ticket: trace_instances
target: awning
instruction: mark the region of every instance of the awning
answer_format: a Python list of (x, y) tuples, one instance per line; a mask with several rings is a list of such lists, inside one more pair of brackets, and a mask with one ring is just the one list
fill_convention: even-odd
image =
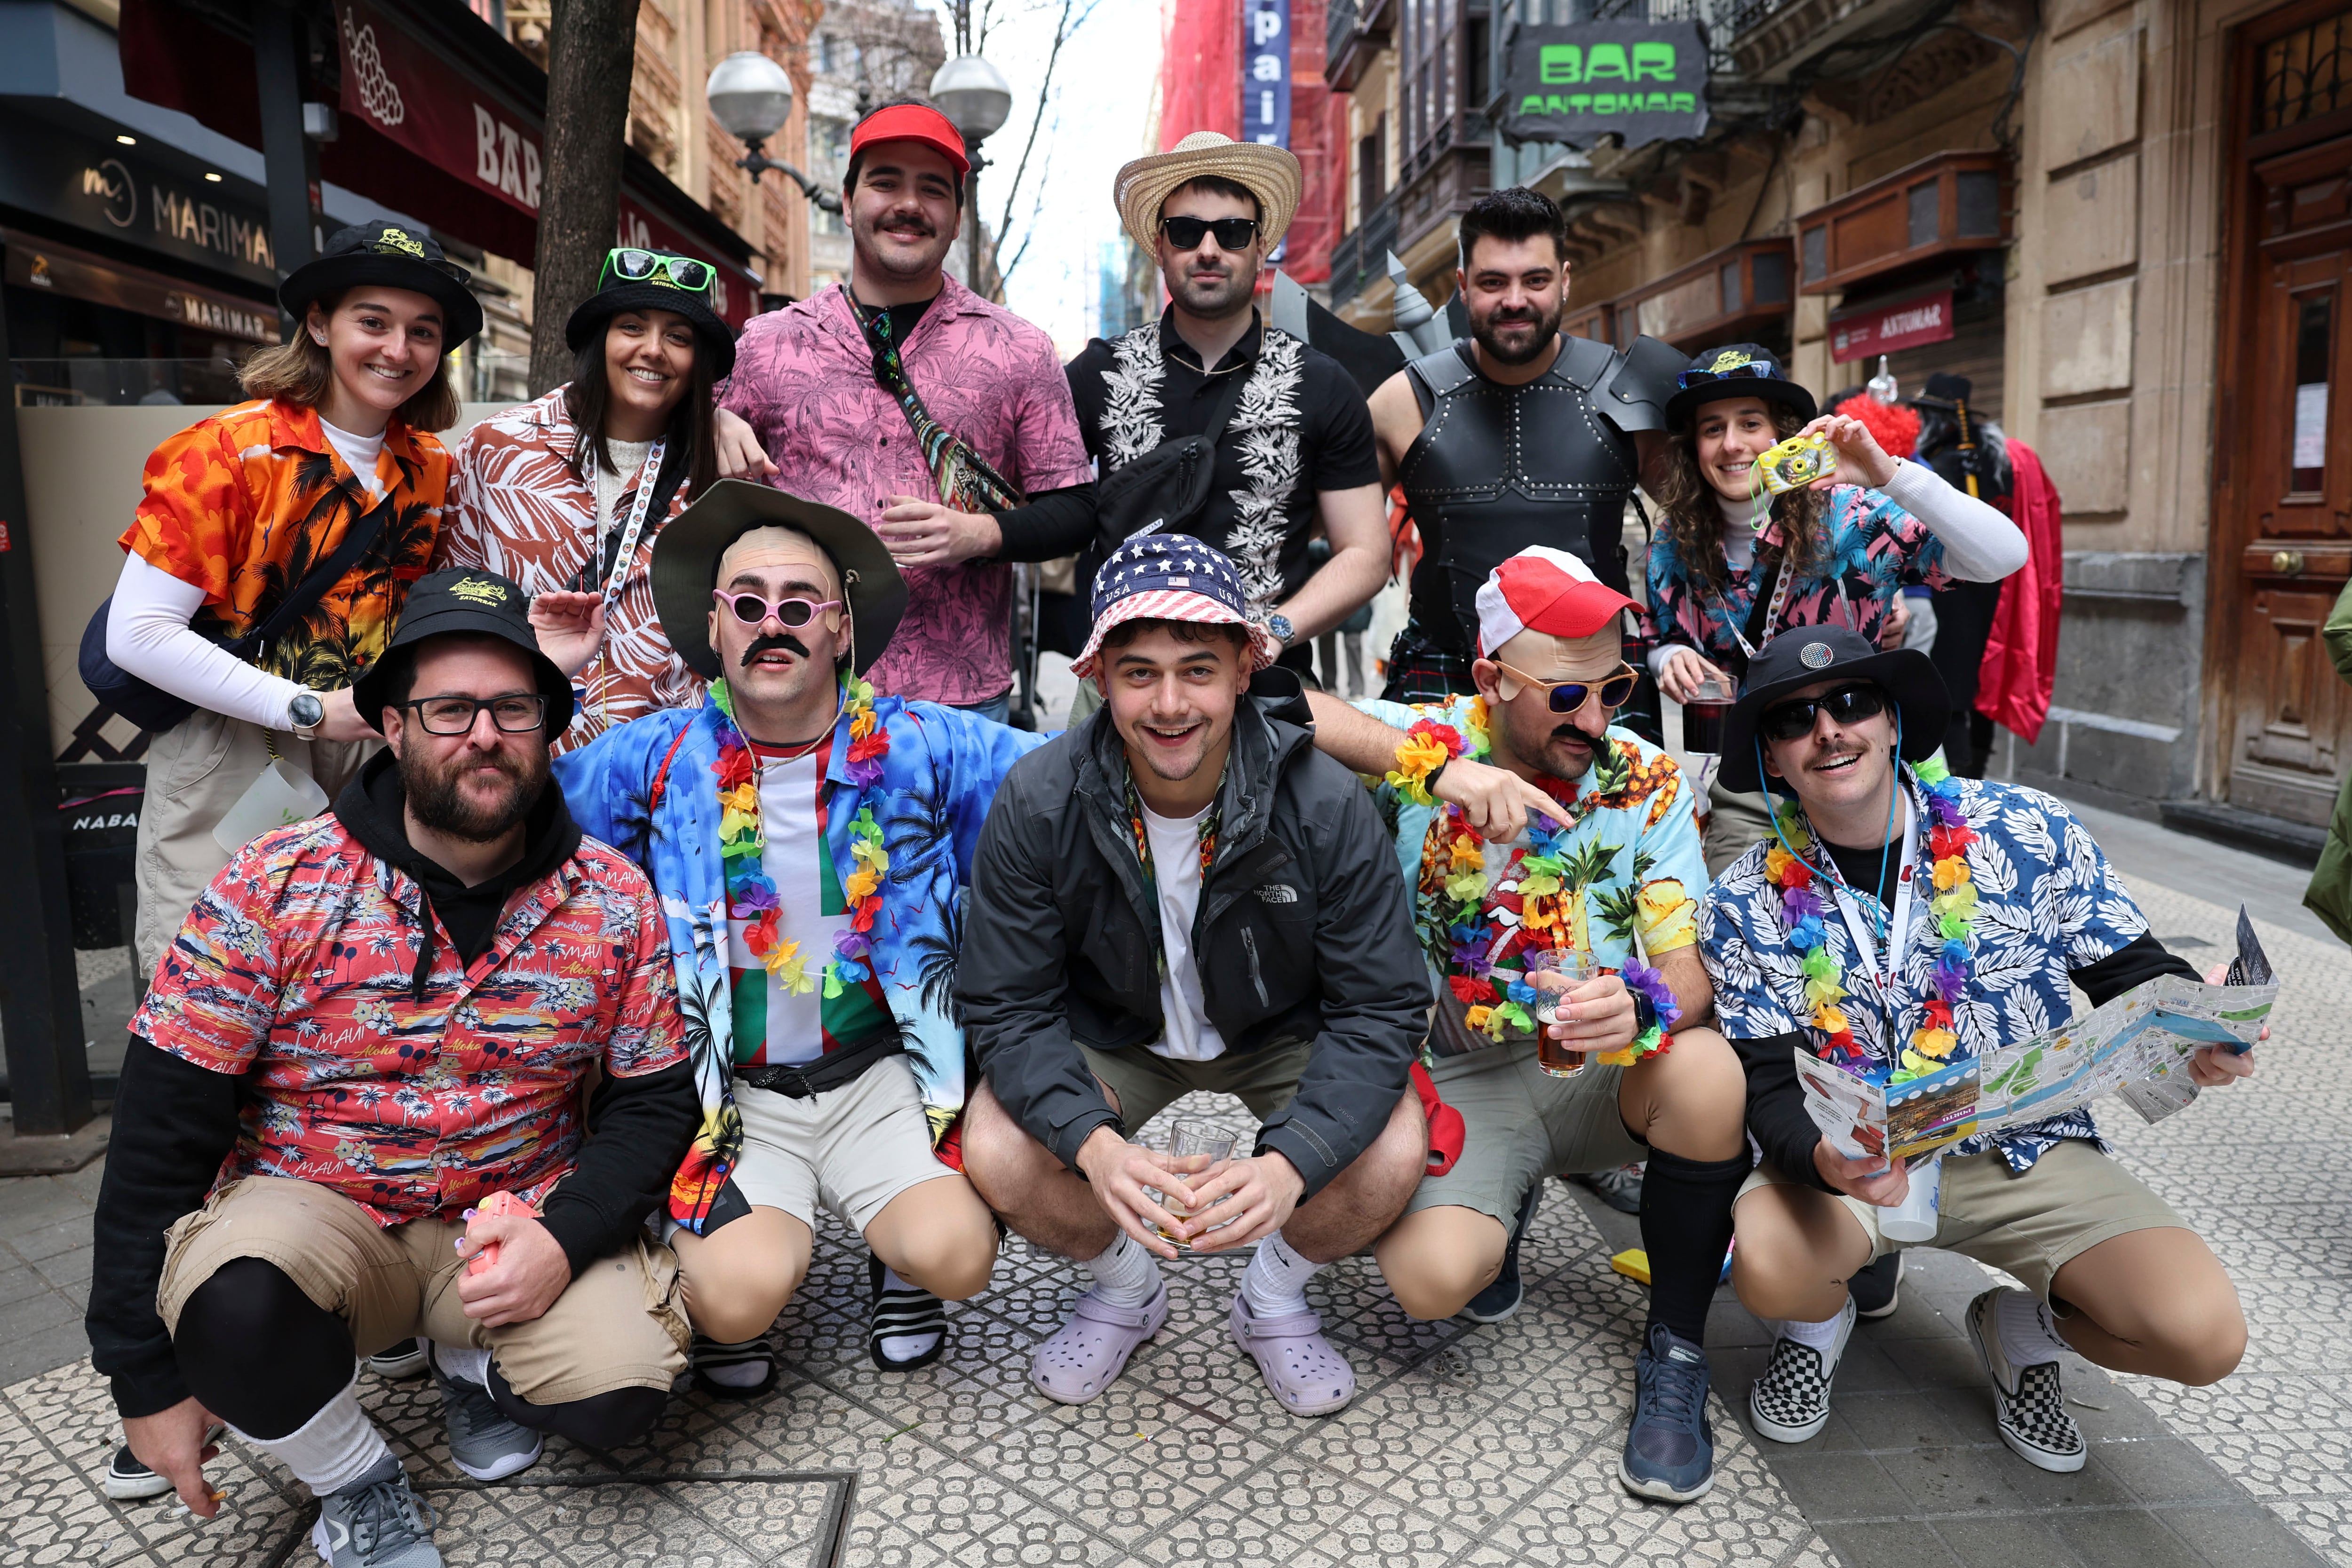
[(5, 279), (10, 285), (76, 298), (191, 326), (217, 335), (265, 345), (278, 341), (277, 309), (247, 298), (202, 287), (11, 229), (0, 228), (0, 244), (6, 246)]
[[(320, 173), (374, 199), (428, 216), (436, 230), (527, 265), (535, 256), (542, 159), (545, 74), (457, 0), (406, 0), (397, 12), (358, 0), (333, 0), (331, 6), (312, 5), (321, 22), (331, 13), (337, 42), (336, 81), (311, 80), (305, 96), (340, 103), (340, 136), (320, 147)], [(134, 96), (177, 110), (251, 147), (262, 144), (252, 42), (226, 31), (212, 7), (201, 11), (174, 0), (122, 0), (120, 36), (124, 83)], [(633, 152), (625, 152), (617, 243), (650, 246), (707, 259), (720, 272), (711, 303), (738, 328), (757, 311), (760, 287), (748, 243)]]

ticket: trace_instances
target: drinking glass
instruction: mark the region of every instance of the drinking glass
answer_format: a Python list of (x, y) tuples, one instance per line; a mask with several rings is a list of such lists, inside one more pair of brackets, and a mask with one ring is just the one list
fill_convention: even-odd
[[(1231, 1158), (1237, 1135), (1213, 1123), (1198, 1119), (1177, 1119), (1169, 1134), (1166, 1163), (1171, 1171), (1187, 1177), (1188, 1185), (1215, 1176)], [(1190, 1218), (1191, 1211), (1181, 1199), (1168, 1194), (1154, 1192), (1153, 1196), (1167, 1211), (1181, 1218)], [(1189, 1245), (1187, 1239), (1170, 1234), (1164, 1227), (1156, 1227), (1162, 1238), (1181, 1247)]]
[[(1568, 992), (1543, 991), (1532, 1012), (1538, 1026), (1538, 1065), (1548, 1076), (1571, 1077), (1581, 1071), (1588, 1059), (1587, 1053), (1569, 1049), (1566, 1042), (1553, 1040), (1547, 1027), (1556, 1020), (1557, 1008)], [(1521, 956), (1528, 976), (1542, 972), (1557, 973), (1567, 981), (1570, 992), (1594, 977), (1596, 968), (1591, 954), (1573, 948), (1558, 947), (1531, 950)]]

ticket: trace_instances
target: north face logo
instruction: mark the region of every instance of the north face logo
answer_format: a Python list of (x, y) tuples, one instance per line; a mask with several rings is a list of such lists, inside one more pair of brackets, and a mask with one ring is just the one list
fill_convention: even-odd
[(1270, 904), (1294, 904), (1298, 901), (1297, 890), (1290, 885), (1276, 883), (1262, 885), (1255, 889), (1256, 895), (1263, 901)]

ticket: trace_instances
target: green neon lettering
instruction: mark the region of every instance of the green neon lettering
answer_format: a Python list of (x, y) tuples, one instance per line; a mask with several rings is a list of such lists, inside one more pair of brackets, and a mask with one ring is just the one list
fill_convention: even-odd
[(1632, 78), (1672, 82), (1675, 75), (1675, 48), (1670, 42), (1649, 41), (1634, 43), (1632, 52)]
[(1539, 79), (1543, 85), (1574, 85), (1582, 80), (1581, 70), (1582, 51), (1580, 45), (1542, 45), (1538, 56)]
[(1624, 47), (1615, 43), (1600, 43), (1592, 46), (1585, 64), (1584, 83), (1596, 83), (1605, 78), (1624, 81), (1633, 79)]
[(1673, 112), (1683, 113), (1696, 112), (1696, 94), (1685, 92), (1676, 92), (1670, 95), (1670, 108)]

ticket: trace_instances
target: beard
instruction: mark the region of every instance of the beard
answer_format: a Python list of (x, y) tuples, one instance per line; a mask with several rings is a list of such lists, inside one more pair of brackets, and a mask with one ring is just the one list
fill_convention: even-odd
[[(1580, 779), (1591, 769), (1596, 747), (1600, 742), (1547, 707), (1538, 706), (1534, 713), (1522, 716), (1515, 703), (1509, 717), (1508, 733), (1513, 751), (1522, 761), (1564, 781)], [(1574, 742), (1565, 747), (1556, 743)]]
[[(463, 842), (486, 843), (499, 840), (525, 820), (539, 803), (551, 779), (551, 763), (547, 747), (539, 745), (520, 760), (503, 753), (486, 758), (467, 750), (444, 762), (426, 758), (421, 747), (407, 747), (397, 760), (409, 810), (424, 827)], [(468, 791), (465, 777), (488, 765), (503, 775), (503, 788), (487, 800)]]
[(1223, 277), (1194, 277), (1189, 255), (1178, 269), (1163, 273), (1171, 298), (1192, 315), (1215, 320), (1236, 313), (1249, 304), (1255, 294), (1258, 267), (1246, 265), (1228, 255)]
[[(1544, 351), (1559, 333), (1563, 306), (1556, 300), (1547, 310), (1499, 312), (1472, 321), (1474, 340), (1498, 363), (1514, 366), (1529, 362)], [(1504, 340), (1502, 332), (1527, 332), (1523, 342)]]

